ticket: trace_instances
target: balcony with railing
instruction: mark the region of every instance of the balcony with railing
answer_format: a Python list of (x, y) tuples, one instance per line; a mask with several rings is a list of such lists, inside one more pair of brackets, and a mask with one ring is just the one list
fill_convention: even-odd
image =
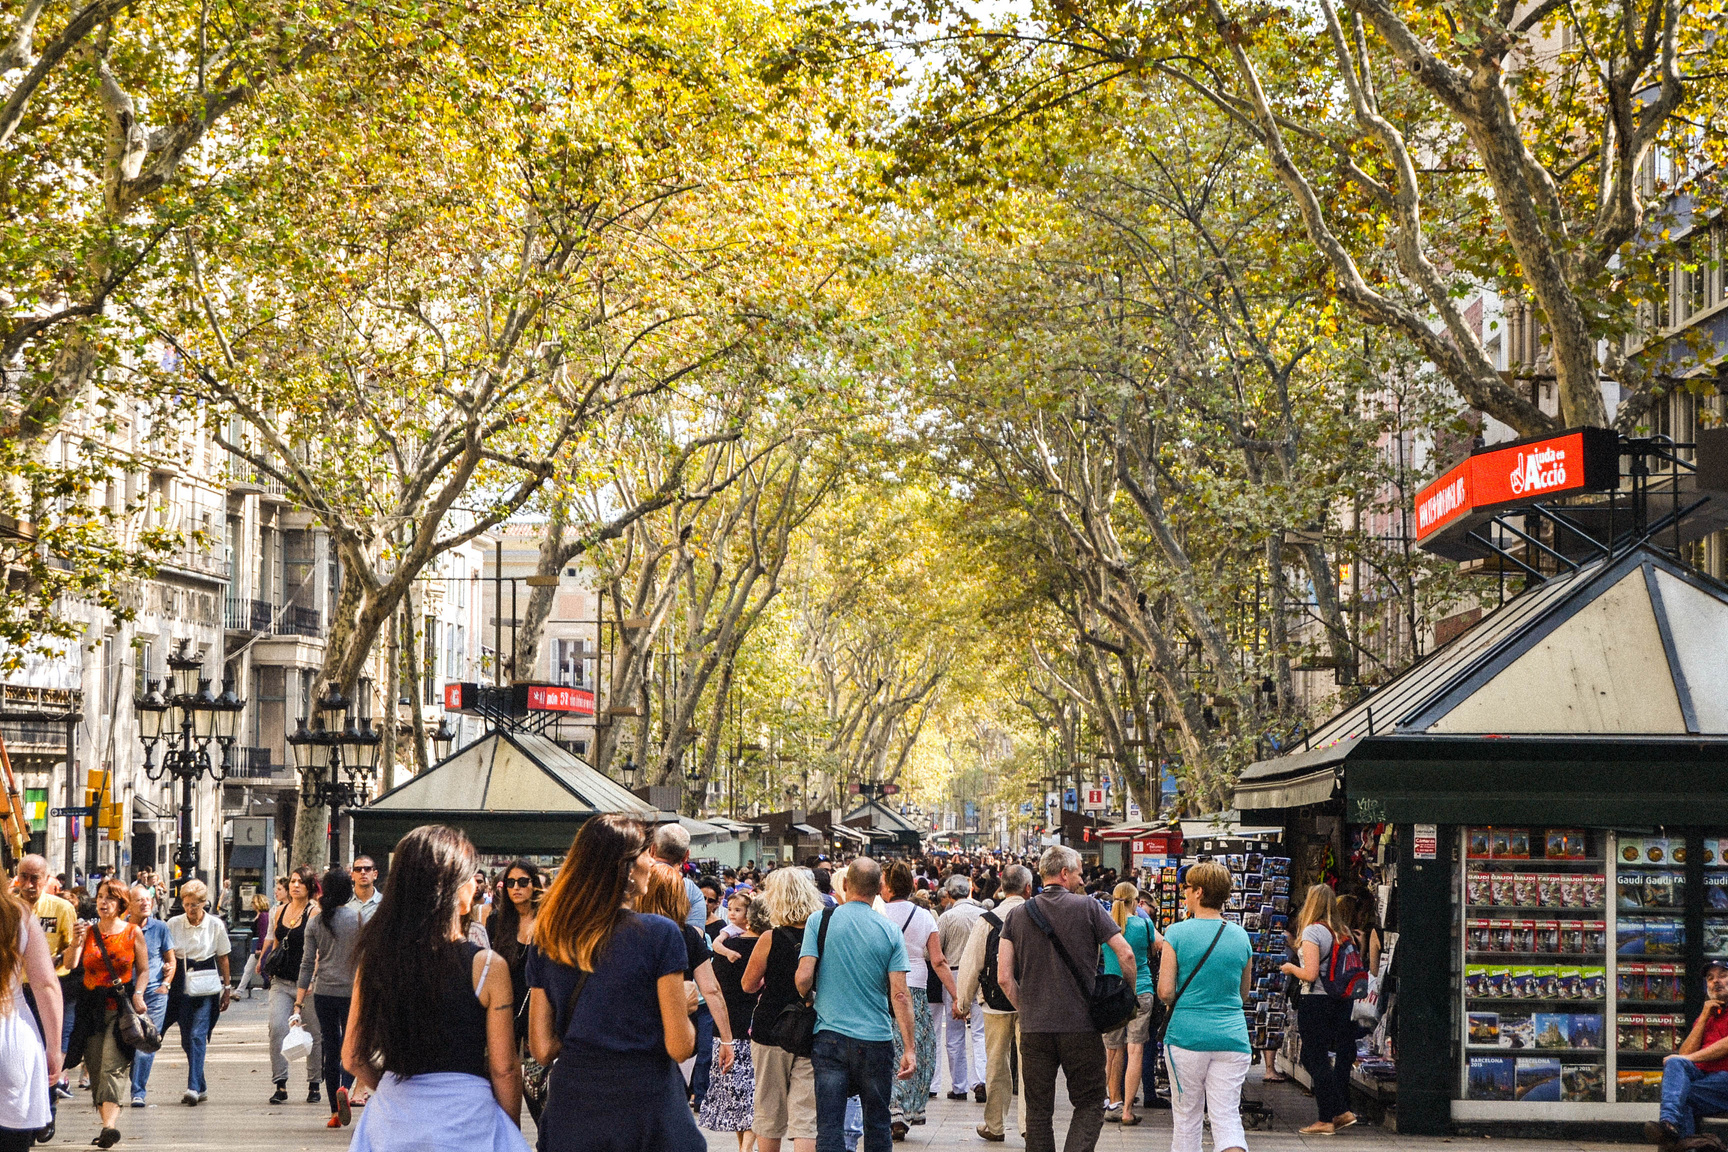
[(267, 601), (236, 597), (227, 597), (224, 607), (224, 623), (227, 630), (286, 636), (321, 638), (324, 631), (321, 613), (314, 609), (294, 605), (278, 606)]
[(234, 749), (232, 765), (227, 774), (228, 779), (270, 779), (283, 765), (277, 765), (272, 762), (272, 750), (268, 748), (242, 746)]

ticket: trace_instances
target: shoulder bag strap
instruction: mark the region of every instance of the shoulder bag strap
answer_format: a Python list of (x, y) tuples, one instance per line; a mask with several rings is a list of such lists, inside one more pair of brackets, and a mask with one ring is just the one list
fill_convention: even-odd
[(123, 984), (118, 975), (98, 923), (91, 923), (91, 930), (95, 936), (97, 946), (109, 973), (111, 985), (116, 988), (121, 988)]
[(843, 905), (838, 905), (834, 908), (822, 910), (822, 922), (817, 935), (817, 948), (813, 969), (810, 993), (802, 998), (804, 1003), (812, 1005), (829, 926), (834, 916)]
[(1036, 925), (1049, 939), (1058, 955), (1071, 974), (1083, 995), (1088, 993), (1088, 985), (1081, 972), (1042, 911), (1036, 905), (1036, 895), (1026, 901), (1025, 907)]
[[(1161, 1040), (1171, 1020), (1174, 1012), (1187, 988), (1202, 969), (1220, 940), (1225, 927), (1225, 922), (1221, 921), (1218, 930), (1197, 964), (1184, 981), (1168, 1007), (1159, 1036)], [(1173, 951), (1175, 946), (1171, 944)]]

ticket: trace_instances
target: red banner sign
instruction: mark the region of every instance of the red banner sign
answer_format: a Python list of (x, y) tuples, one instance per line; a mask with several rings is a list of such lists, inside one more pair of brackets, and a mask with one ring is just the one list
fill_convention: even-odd
[(528, 685), (526, 705), (529, 710), (561, 712), (592, 716), (595, 711), (595, 696), (592, 691), (580, 688), (546, 685)]
[(1418, 492), (1415, 503), (1417, 541), (1424, 540), (1473, 512), (1512, 507), (1556, 496), (1614, 488), (1618, 482), (1618, 437), (1610, 429), (1584, 428), (1537, 440), (1520, 441), (1477, 451)]

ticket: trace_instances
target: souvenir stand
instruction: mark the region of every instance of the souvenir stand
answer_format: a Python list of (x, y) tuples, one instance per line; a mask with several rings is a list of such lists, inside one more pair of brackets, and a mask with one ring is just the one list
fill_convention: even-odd
[(1304, 747), (1245, 769), (1234, 797), (1244, 815), (1314, 829), (1336, 820), (1349, 859), (1373, 855), (1388, 928), (1388, 979), (1380, 1031), (1396, 1066), (1395, 1121), (1401, 1133), (1435, 1134), (1486, 1129), (1552, 1132), (1564, 1125), (1618, 1126), (1625, 1135), (1658, 1113), (1653, 1097), (1662, 1060), (1700, 1008), (1704, 959), (1728, 954), (1728, 789), (1728, 590), (1643, 541), (1539, 582), (1317, 729)]

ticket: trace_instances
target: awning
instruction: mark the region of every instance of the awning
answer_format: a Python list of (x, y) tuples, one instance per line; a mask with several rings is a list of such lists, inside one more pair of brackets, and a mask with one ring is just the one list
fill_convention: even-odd
[(792, 824), (790, 827), (792, 831), (796, 832), (800, 835), (818, 838), (822, 838), (824, 834), (821, 830), (810, 825), (806, 824)]
[(836, 836), (862, 844), (869, 843), (869, 837), (863, 833), (841, 824), (833, 825), (831, 830)]
[(1340, 780), (1340, 770), (1334, 766), (1325, 767), (1293, 777), (1239, 783), (1234, 791), (1234, 801), (1238, 810), (1283, 809), (1322, 803), (1332, 799)]

